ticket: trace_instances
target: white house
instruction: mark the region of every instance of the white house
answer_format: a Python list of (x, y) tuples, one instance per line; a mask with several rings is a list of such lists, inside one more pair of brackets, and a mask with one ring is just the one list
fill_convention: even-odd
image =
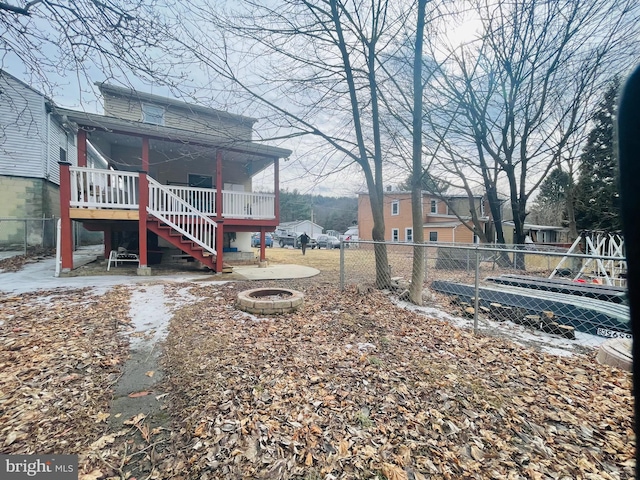
[(299, 235), (305, 232), (311, 237), (314, 238), (323, 233), (323, 227), (309, 220), (299, 220), (297, 221), (285, 222), (278, 225), (276, 229), (276, 235), (279, 232), (293, 232)]
[(59, 194), (59, 161), (67, 161), (76, 165), (75, 131), (70, 123), (65, 123), (63, 118), (54, 115), (51, 101), (31, 87), (4, 71), (0, 70), (0, 218), (38, 218), (56, 216), (60, 215)]

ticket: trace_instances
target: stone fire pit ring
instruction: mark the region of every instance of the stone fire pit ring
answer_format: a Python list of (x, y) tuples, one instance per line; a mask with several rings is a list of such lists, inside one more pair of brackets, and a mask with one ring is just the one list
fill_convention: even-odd
[(271, 288), (267, 287), (248, 290), (238, 293), (236, 306), (241, 310), (254, 314), (271, 315), (290, 313), (296, 310), (302, 306), (304, 297), (303, 293), (298, 291), (282, 288)]

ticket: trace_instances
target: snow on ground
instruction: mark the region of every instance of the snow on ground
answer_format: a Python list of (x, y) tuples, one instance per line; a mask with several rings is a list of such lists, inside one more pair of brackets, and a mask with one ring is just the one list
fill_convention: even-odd
[[(508, 338), (519, 345), (538, 348), (547, 353), (560, 356), (570, 356), (577, 353), (583, 353), (596, 349), (608, 339), (576, 331), (576, 340), (570, 340), (509, 322), (499, 322), (484, 318), (478, 318), (478, 332), (487, 335)], [(460, 328), (473, 329), (473, 320), (449, 314), (439, 308), (431, 307), (420, 307), (404, 301), (398, 300), (394, 303), (400, 307), (431, 317), (448, 322)]]

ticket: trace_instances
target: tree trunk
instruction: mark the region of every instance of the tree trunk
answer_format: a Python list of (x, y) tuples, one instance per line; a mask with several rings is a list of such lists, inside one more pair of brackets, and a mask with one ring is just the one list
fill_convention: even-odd
[(569, 243), (573, 243), (578, 236), (576, 220), (575, 213), (575, 185), (571, 179), (565, 193), (565, 207), (567, 215), (568, 225), (569, 231), (568, 236)]
[[(423, 93), (422, 65), (423, 39), (425, 24), (425, 13), (427, 0), (418, 0), (418, 7), (414, 58), (413, 87), (412, 152), (412, 185), (411, 192), (413, 243), (420, 244), (424, 243), (424, 226), (422, 192), (422, 139)], [(409, 294), (409, 299), (413, 304), (422, 305), (423, 301), (424, 276), (425, 268), (424, 263), (425, 249), (422, 245), (415, 245), (413, 249), (413, 256), (412, 273)]]

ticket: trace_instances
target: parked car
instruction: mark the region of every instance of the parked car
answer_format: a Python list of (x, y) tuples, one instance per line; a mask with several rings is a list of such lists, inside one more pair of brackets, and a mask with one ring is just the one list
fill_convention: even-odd
[[(260, 245), (260, 234), (254, 233), (251, 238), (251, 246), (254, 247), (259, 247)], [(271, 234), (267, 233), (266, 235), (265, 233), (265, 246), (268, 247), (273, 247), (273, 238)]]
[[(346, 242), (358, 242), (359, 238), (359, 232), (358, 227), (350, 227), (344, 234), (339, 237), (341, 241), (342, 240)], [(348, 247), (356, 247), (359, 245), (356, 243), (346, 243), (345, 246)]]
[(321, 235), (317, 237), (317, 245), (319, 249), (325, 247), (323, 248), (329, 249), (336, 248), (340, 248), (340, 241), (337, 237), (328, 235)]

